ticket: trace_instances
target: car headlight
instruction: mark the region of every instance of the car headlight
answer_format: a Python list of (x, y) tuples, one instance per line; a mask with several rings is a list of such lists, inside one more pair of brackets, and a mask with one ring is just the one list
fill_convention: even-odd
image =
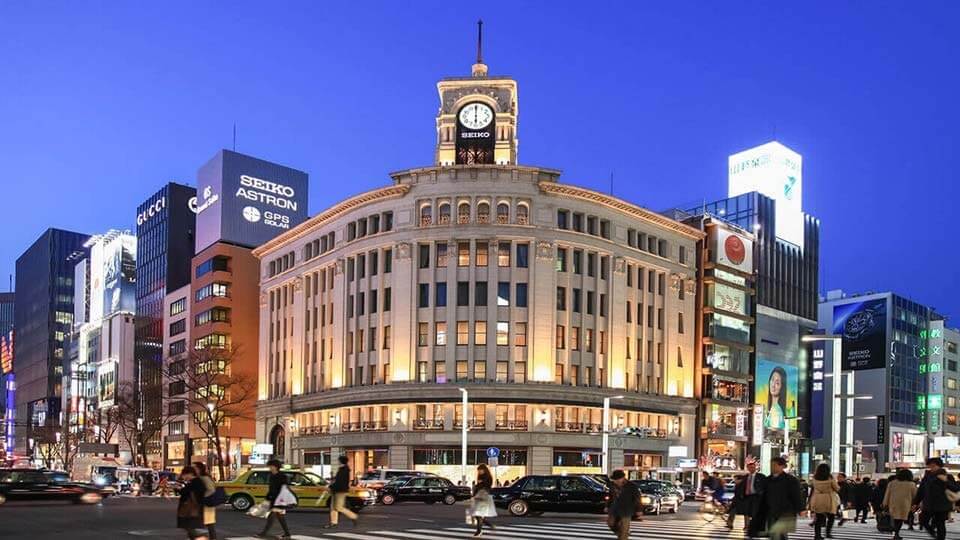
[(652, 503), (652, 499), (650, 497), (644, 496), (640, 498), (641, 505), (642, 504), (650, 504)]

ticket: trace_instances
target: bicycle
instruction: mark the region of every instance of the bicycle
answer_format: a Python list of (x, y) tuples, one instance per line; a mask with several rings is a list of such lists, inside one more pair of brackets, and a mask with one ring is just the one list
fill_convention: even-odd
[(699, 510), (700, 515), (706, 522), (711, 523), (719, 516), (723, 519), (727, 513), (727, 509), (722, 501), (717, 501), (710, 495), (708, 495)]

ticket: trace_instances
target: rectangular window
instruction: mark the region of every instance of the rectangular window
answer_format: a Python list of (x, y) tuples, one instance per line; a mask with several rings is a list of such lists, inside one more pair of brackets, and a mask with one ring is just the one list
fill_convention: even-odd
[(476, 245), (476, 266), (481, 267), (486, 267), (488, 264), (488, 255), (489, 243), (485, 241), (478, 241)]
[(369, 313), (376, 313), (378, 309), (378, 290), (372, 290), (369, 295), (368, 304), (368, 309)]
[(527, 346), (527, 322), (515, 322), (514, 325), (514, 345), (519, 347), (523, 347)]
[(456, 361), (456, 381), (464, 381), (468, 380), (468, 362), (464, 360), (465, 361)]
[(496, 382), (500, 383), (504, 383), (508, 382), (508, 362), (502, 362), (498, 361), (496, 364)]
[(429, 307), (429, 284), (421, 283), (418, 288), (418, 307), (423, 308)]
[(515, 364), (514, 378), (514, 382), (522, 384), (526, 382), (526, 361), (520, 361)]
[(680, 245), (678, 251), (678, 259), (680, 264), (685, 264), (686, 262), (686, 247), (682, 245)]
[(498, 267), (510, 267), (510, 260), (511, 242), (498, 242)]
[(392, 306), (392, 288), (388, 287), (384, 289), (383, 307), (383, 311), (390, 311)]
[(496, 328), (497, 332), (496, 338), (498, 347), (500, 345), (509, 345), (509, 322), (499, 321)]
[(469, 345), (469, 325), (468, 321), (457, 321), (457, 345)]
[(581, 289), (577, 288), (572, 288), (572, 311), (575, 313), (581, 313), (581, 304), (582, 298)]
[(680, 334), (684, 334), (684, 320), (683, 313), (678, 313), (678, 333)]
[(647, 307), (647, 325), (649, 328), (653, 328), (654, 324), (654, 306), (651, 305)]
[(447, 289), (446, 282), (437, 282), (435, 285), (435, 307), (445, 307), (447, 304)]
[(558, 285), (556, 295), (556, 309), (560, 311), (566, 311), (566, 288)]
[(555, 363), (555, 379), (554, 383), (558, 385), (562, 385), (564, 381), (564, 365), (560, 363)]
[(384, 326), (382, 348), (388, 351), (391, 347), (391, 326), (389, 325)]
[(663, 308), (658, 308), (657, 311), (657, 329), (663, 330)]
[(364, 315), (365, 305), (365, 292), (359, 292), (357, 296), (357, 315), (360, 316)]
[(510, 282), (498, 282), (498, 293), (497, 306), (510, 306)]
[(181, 339), (177, 341), (170, 343), (169, 348), (169, 356), (174, 356), (186, 352), (186, 340)]
[(558, 248), (557, 250), (556, 267), (557, 272), (567, 272), (567, 248)]
[(569, 228), (569, 211), (563, 210), (557, 210), (557, 226), (559, 229), (568, 230)]
[(392, 273), (392, 249), (388, 249), (384, 251), (384, 273)]
[(595, 309), (596, 296), (594, 291), (587, 291), (586, 296), (586, 313), (593, 316)]
[(170, 311), (169, 315), (173, 316), (181, 313), (185, 311), (186, 303), (186, 298), (181, 298), (170, 304)]
[(573, 250), (573, 273), (578, 274), (582, 274), (582, 262), (583, 252), (580, 250)]
[(198, 278), (208, 273), (215, 271), (229, 271), (228, 265), (229, 257), (223, 256), (215, 256), (199, 264), (196, 268), (196, 277)]
[(469, 282), (463, 281), (459, 281), (457, 284), (457, 306), (469, 306)]
[(527, 307), (527, 283), (517, 283), (516, 286), (515, 307)]
[(565, 327), (562, 325), (556, 325), (556, 341), (555, 345), (557, 350), (562, 350), (566, 348), (565, 331)]
[(527, 268), (529, 264), (528, 260), (529, 244), (527, 243), (518, 243), (516, 246), (516, 266), (519, 268)]
[[(573, 325), (570, 329), (570, 342), (571, 350), (578, 351), (580, 350), (580, 327), (573, 327)], [(627, 358), (629, 358), (629, 350), (628, 352)]]
[(596, 253), (587, 253), (587, 275), (590, 277), (594, 277), (596, 273)]
[(586, 329), (584, 336), (584, 345), (585, 351), (590, 353), (594, 352), (593, 339), (594, 333), (593, 329)]
[(430, 244), (418, 244), (419, 251), (418, 258), (419, 268), (422, 269), (429, 268), (430, 260)]
[(584, 217), (582, 213), (573, 213), (572, 226), (574, 231), (580, 232), (584, 232), (583, 221), (583, 217)]
[(599, 354), (603, 355), (606, 354), (606, 332), (601, 330), (598, 335), (599, 335)]
[(474, 304), (477, 306), (486, 306), (488, 293), (487, 288), (487, 281), (477, 281), (475, 284), (475, 289)]
[(665, 293), (665, 274), (660, 273), (657, 277), (657, 281), (658, 295), (663, 296)]
[(448, 244), (445, 242), (440, 242), (436, 244), (436, 268), (445, 268), (447, 265), (447, 256)]
[(422, 322), (418, 324), (418, 346), (423, 347), (427, 346), (429, 338), (428, 331), (428, 323)]
[(474, 321), (474, 345), (486, 345), (487, 341), (487, 321)]
[(368, 257), (369, 265), (369, 272), (371, 276), (377, 275), (379, 271), (379, 260), (377, 251), (370, 252)]
[(186, 328), (186, 319), (180, 319), (182, 320), (175, 321), (169, 325), (169, 336), (175, 336), (185, 332)]
[(357, 268), (358, 278), (364, 278), (366, 270), (366, 259), (365, 255), (361, 254), (357, 256)]
[(607, 256), (602, 256), (600, 259), (600, 277), (603, 281), (609, 279), (609, 270), (610, 258)]
[(439, 346), (443, 346), (447, 344), (447, 322), (435, 322), (435, 345)]
[(458, 266), (462, 267), (470, 265), (470, 242), (458, 242)]
[(437, 361), (434, 365), (435, 376), (434, 380), (438, 383), (447, 383), (446, 372), (446, 365), (444, 361)]
[(486, 365), (485, 361), (479, 360), (474, 362), (474, 368), (473, 379), (476, 381), (484, 381), (486, 378)]
[(355, 262), (353, 258), (348, 258), (346, 262), (346, 267), (347, 281), (351, 283), (354, 279), (355, 273)]
[(607, 295), (602, 293), (600, 294), (599, 309), (599, 315), (603, 317), (607, 317)]

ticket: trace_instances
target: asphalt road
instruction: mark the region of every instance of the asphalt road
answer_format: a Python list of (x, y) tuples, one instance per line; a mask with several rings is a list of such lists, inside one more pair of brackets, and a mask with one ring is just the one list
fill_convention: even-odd
[[(133, 540), (140, 538), (171, 540), (185, 538), (185, 533), (175, 528), (176, 501), (172, 499), (115, 497), (96, 505), (78, 505), (55, 503), (10, 502), (0, 507), (0, 538), (57, 539), (104, 539)], [(294, 540), (447, 540), (472, 538), (472, 530), (464, 524), (465, 501), (454, 505), (411, 503), (369, 507), (360, 513), (360, 523), (355, 528), (344, 518), (337, 529), (323, 529), (328, 522), (328, 512), (303, 509), (287, 513)], [(566, 514), (548, 513), (538, 517), (514, 518), (501, 511), (501, 516), (495, 519), (496, 530), (488, 532), (485, 537), (509, 540), (604, 540), (614, 538), (605, 525), (604, 516), (595, 514)], [(743, 534), (739, 527), (728, 532), (720, 520), (708, 524), (697, 511), (698, 503), (687, 502), (680, 513), (675, 515), (647, 516), (643, 523), (633, 523), (631, 540), (743, 540)], [(222, 540), (248, 540), (262, 528), (265, 522), (225, 507), (218, 511), (218, 537)], [(848, 524), (834, 531), (834, 537), (840, 540), (860, 540), (889, 539), (891, 535), (878, 533), (872, 521), (866, 524)], [(808, 519), (800, 519), (796, 534), (790, 534), (791, 540), (813, 540), (813, 530)], [(905, 540), (925, 540), (929, 537), (922, 532), (904, 532)], [(960, 522), (949, 526), (948, 538), (960, 538)]]
[[(0, 508), (0, 538), (17, 538), (17, 531), (22, 531), (23, 538), (94, 539), (133, 539), (137, 538), (180, 539), (185, 536), (176, 526), (175, 499), (115, 497), (96, 505), (76, 505), (64, 503), (9, 502)], [(359, 533), (381, 529), (398, 530), (465, 526), (464, 519), (467, 502), (461, 502), (451, 506), (441, 504), (399, 503), (392, 506), (377, 505), (363, 509), (355, 529), (343, 515), (338, 530), (342, 532)], [(218, 509), (218, 534), (219, 538), (253, 536), (264, 525), (262, 520), (247, 516), (228, 507)], [(322, 527), (330, 522), (328, 511), (299, 509), (286, 514), (293, 535), (320, 535), (331, 531)], [(514, 518), (507, 516), (505, 510), (500, 510), (501, 516), (496, 519), (496, 524), (523, 523), (593, 522), (603, 523), (603, 516), (595, 514), (546, 514), (540, 517)], [(679, 519), (700, 519), (694, 510), (695, 503), (689, 502), (681, 514), (647, 518), (667, 521)]]

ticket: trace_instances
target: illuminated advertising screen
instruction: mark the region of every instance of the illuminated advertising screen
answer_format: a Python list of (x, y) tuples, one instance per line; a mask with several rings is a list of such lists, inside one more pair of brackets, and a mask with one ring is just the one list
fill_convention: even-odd
[(763, 428), (768, 429), (780, 430), (784, 429), (786, 418), (797, 417), (797, 409), (799, 378), (799, 372), (797, 366), (787, 364), (766, 359), (760, 359), (757, 364), (755, 388), (756, 392), (756, 404), (763, 406)]
[(842, 336), (842, 370), (859, 370), (885, 368), (886, 342), (886, 299), (877, 299), (834, 306), (833, 317), (833, 334)]
[(190, 201), (190, 208), (197, 214), (196, 253), (217, 242), (221, 241), (252, 248), (260, 245), (305, 221), (308, 215), (308, 175), (301, 171), (227, 150), (221, 150), (199, 170), (197, 196)]
[(102, 303), (103, 315), (108, 315), (122, 311), (129, 312), (135, 312), (136, 307), (135, 303), (136, 239), (133, 235), (122, 234), (114, 237), (104, 244), (103, 248), (102, 287), (103, 298)]
[(13, 370), (13, 348), (14, 332), (10, 331), (8, 335), (0, 335), (0, 373), (5, 375), (11, 373)]
[(804, 244), (804, 223), (802, 209), (802, 156), (777, 142), (772, 142), (729, 156), (728, 161), (728, 197), (756, 191), (776, 200), (775, 220), (776, 224), (776, 236), (785, 241), (803, 248)]
[(716, 283), (709, 286), (708, 289), (713, 297), (711, 299), (713, 307), (741, 315), (747, 315), (747, 295), (745, 291), (720, 283)]
[(116, 365), (112, 362), (107, 362), (99, 367), (97, 372), (98, 380), (98, 396), (100, 408), (108, 407), (113, 405), (116, 395)]

